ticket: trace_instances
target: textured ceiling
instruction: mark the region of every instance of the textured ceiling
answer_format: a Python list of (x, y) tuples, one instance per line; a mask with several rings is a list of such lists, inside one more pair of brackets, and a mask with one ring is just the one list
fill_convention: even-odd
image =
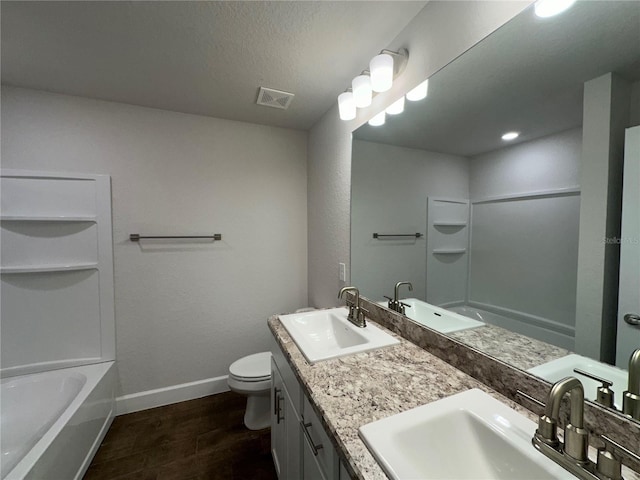
[(522, 136), (511, 145), (582, 125), (583, 83), (611, 71), (617, 72), (632, 82), (640, 79), (640, 1), (616, 2), (582, 1), (560, 16), (547, 19), (535, 18), (531, 7), (433, 76), (429, 83), (429, 98), (417, 103), (408, 102), (404, 113), (395, 117), (387, 116), (387, 123), (381, 127), (364, 126), (356, 131), (355, 137), (364, 140), (467, 156), (475, 155), (505, 147), (500, 134), (511, 130), (522, 131)]
[[(95, 2), (1, 2), (2, 83), (11, 85), (229, 119), (307, 130), (332, 106), (336, 98), (366, 66), (370, 58), (384, 48), (425, 5), (427, 1), (307, 1), (123, 2), (117, 1)], [(292, 92), (296, 95), (288, 111), (255, 105), (259, 86)]]

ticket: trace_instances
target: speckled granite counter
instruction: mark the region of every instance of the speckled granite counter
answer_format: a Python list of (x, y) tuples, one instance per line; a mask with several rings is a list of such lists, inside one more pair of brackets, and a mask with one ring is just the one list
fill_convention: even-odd
[(481, 327), (449, 333), (449, 336), (515, 367), (525, 370), (535, 367), (570, 354), (568, 350), (532, 338), (521, 334), (515, 333), (494, 325), (486, 324)]
[(272, 317), (269, 321), (269, 326), (311, 402), (325, 423), (326, 429), (331, 433), (342, 458), (347, 461), (359, 479), (386, 479), (387, 477), (358, 436), (358, 427), (374, 421), (473, 388), (478, 388), (488, 393), (531, 419), (537, 420), (534, 414), (417, 346), (395, 335), (402, 342), (398, 345), (309, 365), (277, 317)]
[[(536, 423), (537, 415), (412, 343), (382, 327), (386, 331), (400, 340), (401, 344), (372, 351), (320, 362), (310, 366), (276, 315), (268, 320), (271, 331), (298, 379), (306, 395), (323, 422), (340, 456), (358, 479), (388, 479), (358, 435), (358, 428), (363, 425), (473, 388), (481, 389)], [(640, 480), (640, 474), (623, 466), (624, 480)], [(595, 450), (590, 447), (590, 457), (595, 458)]]

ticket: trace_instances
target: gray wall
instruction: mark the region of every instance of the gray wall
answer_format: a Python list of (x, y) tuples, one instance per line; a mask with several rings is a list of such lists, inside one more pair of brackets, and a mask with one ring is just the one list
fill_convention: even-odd
[(352, 160), (351, 217), (351, 282), (360, 288), (361, 293), (372, 299), (383, 300), (383, 295), (392, 296), (395, 283), (399, 281), (411, 281), (415, 290), (411, 294), (403, 287), (402, 296), (425, 299), (426, 279), (426, 238), (403, 240), (377, 240), (372, 238), (372, 233), (426, 233), (427, 196), (468, 198), (469, 167), (467, 158), (369, 142), (354, 140)]
[[(2, 86), (2, 168), (111, 174), (112, 183), (117, 351), (121, 393), (128, 394), (227, 374), (229, 364), (244, 355), (268, 349), (267, 317), (273, 313), (291, 311), (307, 304), (307, 180), (306, 159), (307, 135), (303, 132)], [(223, 241), (211, 245), (181, 244), (142, 246), (127, 239), (133, 232), (158, 234), (223, 233)]]
[[(470, 190), (472, 201), (472, 219), (469, 300), (472, 305), (481, 307), (493, 307), (492, 311), (517, 318), (541, 328), (537, 334), (529, 332), (538, 338), (570, 348), (574, 334), (576, 304), (577, 252), (580, 209), (579, 195), (562, 193), (521, 198), (512, 198), (524, 194), (558, 191), (579, 187), (579, 178), (582, 130), (574, 129), (471, 158)], [(477, 202), (506, 195), (511, 198)]]
[[(375, 97), (372, 106), (359, 111), (356, 119), (350, 122), (340, 121), (336, 103), (311, 130), (309, 137), (308, 159), (309, 281), (309, 304), (317, 306), (329, 306), (338, 304), (337, 291), (342, 284), (338, 276), (338, 262), (350, 264), (350, 233), (351, 133), (371, 117), (440, 69), (526, 8), (532, 1), (503, 2), (499, 1), (476, 2), (472, 1), (449, 2), (445, 1), (431, 1), (389, 45), (377, 45), (378, 49), (386, 47), (393, 50), (404, 47), (410, 51), (410, 57), (406, 70), (397, 80), (391, 90)], [(359, 70), (360, 66), (354, 66), (354, 76)], [(377, 49), (372, 47), (372, 55)]]

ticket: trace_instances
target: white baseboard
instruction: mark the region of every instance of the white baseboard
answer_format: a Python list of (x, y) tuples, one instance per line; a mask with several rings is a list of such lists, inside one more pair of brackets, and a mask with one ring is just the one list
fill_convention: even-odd
[(120, 415), (185, 401), (199, 398), (210, 395), (229, 391), (227, 380), (228, 375), (217, 377), (151, 390), (136, 393), (122, 396), (116, 398), (116, 415)]

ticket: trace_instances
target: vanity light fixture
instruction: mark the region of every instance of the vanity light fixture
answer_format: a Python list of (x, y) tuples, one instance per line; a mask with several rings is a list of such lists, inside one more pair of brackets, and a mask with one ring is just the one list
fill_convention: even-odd
[(377, 114), (371, 118), (367, 123), (371, 126), (381, 126), (385, 124), (386, 115), (384, 109), (383, 111)]
[(372, 94), (371, 77), (364, 73), (353, 79), (352, 84), (353, 97), (355, 102), (356, 107), (361, 108), (367, 107), (371, 104), (372, 100)]
[(518, 132), (513, 131), (503, 134), (501, 138), (506, 141), (510, 141), (516, 139), (521, 134)]
[[(394, 79), (404, 71), (408, 61), (408, 52), (405, 48), (398, 51), (382, 50), (379, 55), (375, 56), (370, 62), (369, 66), (370, 70), (363, 71), (362, 74), (355, 77), (352, 82), (352, 97), (356, 108), (365, 108), (372, 104), (373, 92), (379, 93), (387, 91), (391, 88)], [(343, 93), (339, 95), (338, 103), (339, 109), (339, 115), (342, 120), (352, 120), (355, 116), (351, 109), (349, 97)], [(398, 109), (399, 105), (394, 108)], [(401, 113), (402, 109), (397, 112)]]
[(404, 110), (405, 97), (404, 96), (399, 99), (387, 107), (385, 111), (388, 114), (392, 115), (396, 115), (402, 113)]
[(575, 0), (538, 0), (534, 6), (535, 15), (541, 18), (546, 18), (554, 16), (563, 12), (570, 8), (575, 2)]
[(392, 56), (386, 53), (382, 53), (372, 58), (370, 62), (371, 82), (373, 91), (378, 92), (383, 92), (388, 91), (391, 87), (393, 82), (394, 66), (394, 61)]
[(427, 97), (428, 93), (428, 88), (429, 78), (423, 82), (407, 93), (406, 96), (407, 100), (412, 101), (418, 101), (423, 99)]
[(338, 96), (339, 115), (341, 120), (348, 121), (355, 119), (356, 115), (356, 106), (353, 94), (350, 88), (349, 91), (344, 92)]

